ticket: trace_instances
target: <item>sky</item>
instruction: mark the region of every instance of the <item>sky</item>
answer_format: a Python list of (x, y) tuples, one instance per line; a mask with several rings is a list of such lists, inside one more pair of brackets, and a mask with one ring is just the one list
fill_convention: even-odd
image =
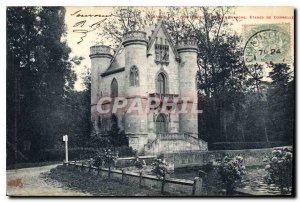
[[(67, 30), (67, 33), (64, 39), (72, 50), (70, 57), (77, 56), (81, 56), (85, 58), (80, 65), (74, 67), (78, 79), (75, 84), (75, 90), (79, 91), (84, 89), (81, 77), (82, 73), (86, 72), (87, 68), (90, 68), (89, 47), (100, 41), (104, 41), (104, 45), (109, 45), (108, 40), (104, 39), (96, 34), (101, 31), (101, 26), (94, 31), (90, 32), (82, 39), (83, 34), (74, 32), (74, 30), (89, 30), (97, 25), (93, 24), (102, 20), (113, 11), (113, 7), (66, 7), (65, 22)], [(294, 9), (291, 7), (272, 7), (235, 7), (234, 14), (229, 15), (231, 16), (239, 17), (240, 20), (233, 23), (232, 29), (243, 36), (243, 27), (246, 25), (273, 24), (290, 23), (290, 28), (291, 38), (292, 44), (290, 48), (291, 54), (292, 56), (294, 48), (293, 45), (294, 21), (293, 17), (294, 15)], [(151, 7), (159, 13), (159, 9), (164, 10), (166, 7)], [(92, 15), (88, 17), (78, 17), (78, 15)]]

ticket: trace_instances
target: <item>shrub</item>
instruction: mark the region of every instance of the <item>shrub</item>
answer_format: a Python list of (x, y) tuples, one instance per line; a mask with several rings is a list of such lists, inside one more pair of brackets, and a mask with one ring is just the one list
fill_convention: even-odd
[(103, 153), (98, 153), (92, 160), (92, 165), (97, 167), (101, 166), (99, 167), (103, 166), (104, 158), (104, 157)]
[(118, 153), (119, 157), (131, 157), (136, 156), (137, 151), (132, 149), (132, 147), (124, 146), (120, 146), (122, 147), (118, 147), (112, 148), (114, 151)]
[(92, 163), (93, 165), (97, 167), (100, 166), (111, 167), (114, 163), (115, 159), (119, 158), (118, 157), (118, 154), (115, 152), (109, 149), (103, 149), (102, 151), (98, 152), (96, 156), (93, 158)]
[(154, 159), (154, 160), (152, 164), (152, 168), (151, 172), (159, 178), (162, 179), (160, 178), (165, 178), (167, 173), (168, 173), (168, 169), (167, 164), (163, 158), (163, 156), (161, 155)]
[(237, 185), (243, 178), (244, 175), (246, 174), (245, 167), (243, 164), (243, 157), (239, 156), (238, 156), (231, 158), (225, 156), (219, 164), (218, 167), (218, 171), (220, 175), (222, 183), (225, 185), (226, 193), (226, 195), (232, 195), (234, 189)]
[(292, 179), (293, 175), (292, 171), (293, 167), (293, 158), (292, 149), (290, 149), (286, 147), (283, 148), (276, 148), (272, 151), (272, 155), (270, 156), (268, 160), (269, 164), (265, 167), (265, 169), (268, 173), (265, 177), (266, 182), (269, 184), (274, 184), (278, 187), (279, 187), (282, 194), (290, 193), (290, 189), (292, 185)]
[(144, 160), (142, 160), (137, 156), (136, 155), (134, 162), (134, 166), (138, 169), (142, 169), (146, 164)]
[(118, 154), (109, 149), (105, 149), (104, 152), (104, 164), (106, 167), (110, 167), (114, 164), (114, 160), (118, 158)]

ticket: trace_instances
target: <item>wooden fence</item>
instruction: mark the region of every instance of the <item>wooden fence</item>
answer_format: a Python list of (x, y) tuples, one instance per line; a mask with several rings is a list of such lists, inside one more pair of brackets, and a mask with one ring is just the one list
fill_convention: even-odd
[(116, 180), (123, 183), (133, 185), (137, 185), (140, 187), (146, 187), (154, 189), (160, 189), (161, 192), (164, 193), (166, 192), (173, 193), (180, 195), (191, 196), (201, 195), (202, 185), (202, 177), (195, 177), (194, 180), (190, 180), (171, 178), (163, 178), (159, 179), (158, 177), (151, 175), (144, 174), (142, 171), (138, 173), (126, 171), (123, 169), (116, 169), (97, 167), (90, 165), (85, 164), (81, 162), (72, 161), (64, 164), (65, 166), (73, 166), (76, 168), (80, 169), (82, 172), (86, 170), (91, 173), (95, 173), (95, 174), (112, 180)]

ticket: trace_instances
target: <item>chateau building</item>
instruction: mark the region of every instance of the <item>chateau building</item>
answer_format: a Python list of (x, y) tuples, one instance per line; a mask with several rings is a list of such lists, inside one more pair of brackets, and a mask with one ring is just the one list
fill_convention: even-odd
[[(207, 143), (198, 138), (198, 113), (172, 113), (168, 110), (173, 103), (177, 107), (182, 107), (182, 102), (177, 102), (181, 98), (188, 97), (188, 105), (197, 106), (197, 89), (196, 85), (197, 63), (197, 44), (192, 40), (185, 40), (180, 42), (176, 45), (173, 44), (169, 35), (162, 21), (150, 28), (146, 32), (138, 31), (132, 31), (124, 34), (123, 41), (114, 53), (109, 46), (98, 45), (90, 47), (91, 69), (91, 118), (94, 129), (98, 135), (105, 134), (115, 124), (125, 133), (128, 138), (130, 146), (142, 154), (156, 154), (161, 153), (194, 150), (207, 150)], [(167, 105), (167, 110), (162, 110), (163, 107), (161, 103), (153, 107), (156, 110), (150, 113), (145, 112), (139, 113), (128, 113), (128, 108), (124, 107), (124, 109), (116, 112), (99, 113), (99, 107), (103, 109), (108, 109), (117, 98), (122, 98), (122, 101), (118, 100), (116, 104), (131, 103), (136, 102), (145, 107), (150, 98), (155, 98), (161, 102), (166, 101)], [(113, 98), (105, 101), (100, 103), (101, 98)]]

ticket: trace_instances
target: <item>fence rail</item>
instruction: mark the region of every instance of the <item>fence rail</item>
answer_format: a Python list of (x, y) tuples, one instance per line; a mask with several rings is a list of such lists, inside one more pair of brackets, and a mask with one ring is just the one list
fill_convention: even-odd
[[(138, 183), (140, 187), (143, 186), (147, 187), (154, 188), (160, 187), (163, 194), (167, 190), (170, 192), (175, 192), (179, 193), (180, 192), (185, 193), (192, 196), (201, 194), (202, 184), (202, 178), (197, 177), (193, 180), (189, 180), (172, 178), (159, 178), (155, 176), (145, 174), (142, 172), (137, 173), (131, 172), (126, 172), (123, 168), (122, 170), (114, 169), (109, 168), (97, 167), (74, 161), (69, 162), (64, 164), (65, 165), (79, 167), (83, 172), (86, 168), (90, 173), (93, 169), (99, 175), (100, 172), (106, 173), (109, 179), (116, 178), (121, 179), (121, 182), (125, 183), (125, 176), (129, 184), (134, 184)], [(118, 175), (117, 178), (114, 174)]]

